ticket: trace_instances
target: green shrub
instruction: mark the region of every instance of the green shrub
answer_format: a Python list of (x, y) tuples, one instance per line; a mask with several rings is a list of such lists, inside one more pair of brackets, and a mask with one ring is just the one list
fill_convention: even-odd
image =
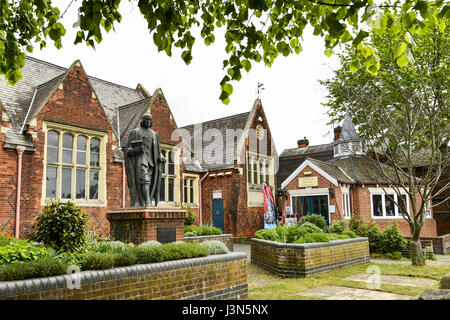
[(138, 245), (139, 246), (143, 247), (144, 246), (158, 246), (162, 244), (159, 241), (155, 240), (149, 240), (151, 241), (144, 242)]
[(345, 231), (346, 223), (344, 220), (337, 220), (339, 221), (335, 221), (328, 229), (329, 234), (330, 233), (334, 233), (341, 234)]
[(208, 249), (204, 247), (199, 244), (187, 242), (180, 243), (168, 243), (156, 248), (162, 248), (165, 253), (165, 260), (173, 260), (193, 258), (205, 256), (209, 255)]
[(196, 226), (195, 225), (191, 225), (187, 226), (184, 226), (184, 232), (186, 237), (186, 233), (191, 232), (195, 232), (197, 237), (198, 236), (218, 235), (219, 235), (223, 233), (221, 229), (216, 227), (205, 225)]
[(326, 235), (330, 241), (335, 240), (347, 239), (351, 237), (347, 235), (342, 233), (343, 234), (335, 233), (330, 233), (326, 234)]
[(201, 246), (206, 248), (208, 251), (210, 255), (220, 254), (224, 254), (229, 253), (229, 250), (227, 246), (222, 242), (218, 240), (209, 240), (201, 243), (200, 244)]
[(376, 253), (381, 252), (382, 244), (382, 237), (381, 232), (377, 224), (374, 223), (369, 226), (366, 237), (367, 235), (369, 242), (369, 247), (370, 253)]
[(68, 271), (67, 270), (68, 264), (60, 259), (41, 258), (31, 261), (4, 265), (0, 266), (0, 281), (8, 281), (19, 280), (52, 276), (64, 274)]
[(346, 230), (342, 232), (343, 235), (347, 235), (350, 238), (356, 238), (357, 236), (357, 235), (354, 231), (350, 230)]
[(255, 237), (259, 239), (267, 240), (272, 241), (279, 241), (279, 236), (276, 230), (274, 229), (261, 229), (255, 232)]
[(281, 226), (282, 225), (277, 225), (277, 227), (275, 229), (276, 232), (278, 237), (278, 241), (284, 243), (286, 242), (286, 239), (287, 227)]
[(94, 252), (103, 253), (119, 253), (135, 245), (131, 244), (131, 243), (127, 244), (121, 241), (102, 240), (95, 243), (90, 246), (90, 251)]
[(194, 225), (195, 223), (195, 215), (193, 213), (192, 209), (190, 207), (182, 206), (183, 209), (187, 211), (188, 215), (189, 216), (185, 219), (184, 224), (185, 226)]
[(48, 204), (43, 208), (41, 213), (38, 217), (34, 226), (36, 232), (33, 237), (39, 242), (41, 242), (54, 248), (58, 251), (61, 250), (71, 252), (81, 250), (85, 243), (86, 239), (85, 235), (87, 231), (87, 213), (79, 208), (73, 203), (69, 201), (64, 203), (52, 199), (50, 204)]
[(300, 224), (304, 224), (306, 222), (312, 223), (313, 224), (320, 228), (323, 231), (325, 227), (326, 223), (325, 224), (325, 219), (323, 216), (316, 214), (310, 214), (312, 215), (303, 216), (300, 220)]
[(368, 237), (368, 233), (370, 228), (369, 224), (360, 218), (356, 216), (352, 215), (349, 221), (348, 227), (351, 231), (355, 232), (357, 236), (364, 237)]
[(129, 251), (130, 250), (127, 250), (120, 253), (117, 253), (113, 254), (113, 266), (115, 267), (119, 267), (128, 266), (136, 264), (137, 260), (137, 259), (134, 253)]
[(45, 247), (35, 246), (30, 241), (26, 240), (21, 240), (17, 239), (9, 241), (7, 245), (0, 246), (0, 265), (35, 260), (40, 258), (44, 258), (50, 256)]
[(301, 228), (296, 225), (292, 225), (288, 227), (286, 231), (286, 242), (289, 243), (294, 243), (305, 235), (307, 234), (307, 232), (305, 228)]
[(308, 233), (324, 233), (323, 230), (316, 225), (312, 223), (308, 222), (305, 222), (301, 224), (299, 228), (306, 231)]
[(81, 269), (84, 270), (99, 270), (111, 268), (113, 268), (115, 255), (111, 253), (110, 253), (89, 252), (83, 256), (83, 259), (81, 265)]
[(137, 264), (142, 264), (160, 262), (167, 260), (167, 256), (166, 252), (163, 247), (163, 245), (159, 246), (136, 246), (132, 248), (130, 248), (130, 252), (131, 252), (135, 255), (137, 260), (136, 261)]
[(306, 243), (323, 242), (329, 242), (330, 240), (325, 233), (308, 233), (302, 238), (304, 239)]
[(392, 253), (400, 251), (406, 248), (406, 242), (396, 222), (390, 225), (384, 228), (381, 234), (381, 244), (380, 253)]
[(193, 231), (187, 231), (189, 232), (185, 232), (184, 235), (186, 237), (193, 237), (197, 236), (197, 232)]

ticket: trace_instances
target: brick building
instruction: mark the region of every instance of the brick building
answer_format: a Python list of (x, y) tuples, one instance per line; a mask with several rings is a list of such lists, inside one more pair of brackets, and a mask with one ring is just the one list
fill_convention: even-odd
[[(337, 220), (348, 219), (353, 215), (358, 216), (366, 220), (371, 219), (378, 224), (381, 228), (396, 221), (405, 237), (410, 235), (409, 225), (404, 219), (395, 203), (399, 201), (405, 201), (410, 212), (410, 201), (406, 193), (401, 195), (402, 199), (398, 199), (394, 189), (386, 180), (374, 160), (365, 155), (363, 142), (359, 139), (354, 126), (347, 113), (341, 128), (336, 129), (334, 141), (328, 144), (314, 146), (310, 146), (306, 138), (298, 141), (298, 148), (284, 150), (280, 155), (279, 164), (280, 168), (277, 179), (278, 192), (276, 197), (278, 206), (283, 212), (290, 212), (301, 215), (316, 213), (323, 215), (328, 225)], [(432, 210), (428, 209), (421, 234), (422, 237), (437, 237), (436, 221), (433, 217)], [(385, 172), (390, 170), (389, 166), (384, 166)]]
[(197, 222), (205, 224), (211, 224), (221, 228), (226, 233), (230, 233), (236, 236), (250, 237), (258, 230), (264, 228), (264, 207), (262, 187), (262, 181), (266, 182), (275, 193), (275, 174), (277, 166), (277, 154), (261, 101), (257, 98), (250, 112), (240, 114), (191, 125), (181, 128), (180, 133), (188, 139), (183, 139), (184, 145), (185, 168), (184, 175), (189, 185), (183, 186), (186, 200), (193, 193), (187, 189), (191, 186), (189, 179), (193, 180), (195, 186), (198, 180), (199, 189), (194, 190), (194, 194), (200, 195), (193, 202), (192, 207), (196, 208)]
[(153, 114), (153, 129), (159, 133), (162, 149), (168, 159), (165, 165), (162, 182), (160, 206), (179, 206), (181, 202), (181, 184), (182, 166), (175, 159), (181, 154), (175, 147), (178, 141), (171, 141), (171, 134), (177, 127), (162, 90), (158, 89), (151, 96), (140, 83), (135, 89), (126, 87), (87, 75), (80, 62), (76, 60), (68, 69), (27, 56), (22, 79), (14, 86), (10, 86), (3, 77), (0, 81), (0, 169), (0, 230), (9, 232), (22, 238), (31, 232), (34, 218), (40, 213), (42, 207), (53, 197), (66, 201), (70, 200), (88, 212), (88, 223), (103, 236), (109, 236), (109, 224), (105, 216), (108, 210), (129, 205), (121, 144), (126, 138), (130, 130), (138, 126), (140, 117), (145, 111)]
[[(66, 68), (27, 56), (22, 78), (15, 86), (10, 86), (4, 78), (0, 78), (0, 230), (22, 237), (32, 232), (33, 221), (50, 198), (58, 198), (62, 201), (71, 201), (87, 212), (90, 227), (97, 230), (101, 236), (109, 236), (109, 224), (105, 214), (112, 209), (130, 205), (123, 159), (122, 147), (132, 129), (138, 127), (141, 114), (152, 113), (154, 130), (160, 135), (161, 148), (167, 160), (162, 173), (159, 207), (180, 207), (184, 205), (192, 208), (198, 223), (209, 223), (217, 225), (229, 234), (250, 236), (263, 226), (263, 204), (261, 182), (266, 180), (274, 191), (276, 155), (266, 117), (260, 101), (256, 100), (250, 112), (186, 127), (184, 133), (192, 129), (192, 148), (187, 145), (185, 151), (176, 134), (178, 127), (161, 88), (151, 94), (139, 83), (136, 88), (130, 88), (87, 75), (79, 60)], [(182, 160), (187, 156), (192, 157), (197, 161), (187, 162)], [(217, 139), (211, 144), (202, 142), (212, 138)], [(222, 220), (211, 213), (220, 211)], [(204, 128), (199, 136), (198, 127)], [(197, 142), (202, 146), (197, 150)], [(221, 161), (217, 156), (222, 155)]]

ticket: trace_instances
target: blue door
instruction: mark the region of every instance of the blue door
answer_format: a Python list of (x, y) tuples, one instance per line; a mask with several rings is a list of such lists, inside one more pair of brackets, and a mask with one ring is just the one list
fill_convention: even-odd
[(219, 228), (224, 232), (224, 212), (223, 199), (216, 199), (212, 200), (212, 218), (213, 226)]

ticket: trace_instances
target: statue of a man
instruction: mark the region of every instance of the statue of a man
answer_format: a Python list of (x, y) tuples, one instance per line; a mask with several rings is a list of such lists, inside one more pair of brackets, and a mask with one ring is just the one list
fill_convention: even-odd
[(152, 123), (152, 116), (146, 112), (141, 118), (140, 124), (140, 128), (133, 129), (130, 133), (124, 151), (124, 155), (128, 186), (130, 190), (131, 207), (141, 207), (150, 206), (155, 199), (155, 207), (159, 201), (161, 174), (161, 168), (164, 164), (166, 160), (161, 152), (160, 145), (160, 140), (158, 134), (151, 129)]

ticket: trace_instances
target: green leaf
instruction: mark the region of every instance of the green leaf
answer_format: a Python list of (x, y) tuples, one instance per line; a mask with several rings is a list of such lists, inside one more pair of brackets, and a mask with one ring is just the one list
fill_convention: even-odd
[(405, 42), (401, 42), (397, 48), (394, 54), (394, 58), (398, 58), (399, 56), (403, 54), (403, 53), (407, 47), (407, 44)]
[(241, 64), (248, 73), (251, 69), (251, 64), (249, 60), (245, 60), (241, 61)]
[(404, 67), (404, 66), (408, 65), (409, 61), (407, 57), (403, 54), (396, 60), (398, 66), (400, 67)]

